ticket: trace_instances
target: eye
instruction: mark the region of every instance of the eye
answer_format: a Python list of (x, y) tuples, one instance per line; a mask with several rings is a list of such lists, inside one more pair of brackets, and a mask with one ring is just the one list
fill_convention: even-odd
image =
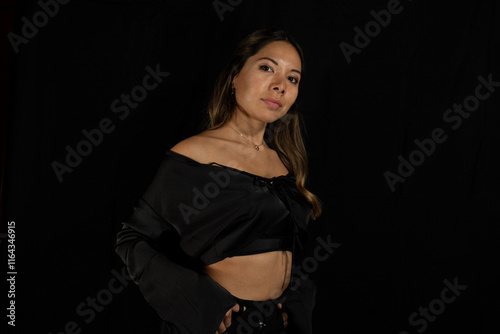
[(298, 83), (298, 79), (294, 77), (288, 77), (288, 78), (292, 83), (297, 84)]
[(272, 71), (271, 67), (270, 67), (266, 65), (262, 65), (259, 67), (265, 71)]

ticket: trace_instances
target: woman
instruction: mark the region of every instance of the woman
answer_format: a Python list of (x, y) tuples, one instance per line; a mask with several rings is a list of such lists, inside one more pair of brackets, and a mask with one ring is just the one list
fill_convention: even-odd
[(115, 249), (126, 264), (131, 277), (138, 285), (145, 298), (156, 310), (163, 320), (162, 333), (312, 333), (311, 321), (315, 290), (311, 282), (299, 279), (291, 286), (295, 250), (302, 248), (306, 240), (309, 218), (316, 219), (321, 214), (321, 206), (317, 197), (304, 188), (307, 170), (307, 156), (301, 136), (296, 101), (304, 70), (302, 49), (284, 31), (264, 30), (254, 32), (241, 41), (229, 63), (219, 77), (209, 105), (209, 123), (205, 131), (182, 141), (169, 150), (153, 181), (118, 234)]

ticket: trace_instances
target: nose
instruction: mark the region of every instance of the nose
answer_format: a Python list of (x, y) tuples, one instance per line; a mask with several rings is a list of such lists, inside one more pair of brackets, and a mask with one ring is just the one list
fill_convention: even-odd
[(276, 82), (274, 82), (272, 86), (274, 91), (276, 91), (282, 94), (283, 96), (285, 93), (285, 83), (283, 79), (277, 79)]
[(283, 88), (277, 87), (272, 88), (276, 91), (277, 91), (283, 95), (284, 95), (285, 91)]

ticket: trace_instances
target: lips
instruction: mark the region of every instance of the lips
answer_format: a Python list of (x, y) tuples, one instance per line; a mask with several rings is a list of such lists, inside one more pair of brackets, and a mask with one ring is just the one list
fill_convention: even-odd
[(262, 99), (266, 105), (273, 109), (279, 109), (282, 105), (280, 100), (275, 98), (266, 98)]

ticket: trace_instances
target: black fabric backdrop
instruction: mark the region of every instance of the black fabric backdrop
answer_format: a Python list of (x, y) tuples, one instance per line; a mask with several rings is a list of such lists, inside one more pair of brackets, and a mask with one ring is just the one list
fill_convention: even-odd
[[(292, 33), (305, 49), (307, 74), (299, 97), (310, 167), (307, 187), (323, 201), (324, 214), (310, 225), (311, 237), (301, 259), (305, 272), (317, 282), (318, 291), (314, 319), (315, 333), (487, 333), (497, 326), (499, 293), (498, 250), (500, 212), (499, 145), (499, 84), (478, 89), (484, 100), (476, 100), (479, 77), (499, 83), (500, 6), (497, 1), (448, 1), (402, 0), (398, 7), (396, 1), (153, 1), (72, 1), (63, 5), (15, 55), (5, 172), (2, 233), (7, 233), (7, 222), (16, 221), (16, 333), (158, 333), (160, 319), (122, 272), (124, 266), (113, 250), (116, 232), (151, 179), (166, 150), (200, 130), (210, 89), (237, 42), (253, 30), (267, 26), (280, 27)], [(77, 150), (79, 143), (87, 139), (82, 130), (94, 133), (94, 144), (79, 147), (87, 156), (71, 160), (72, 167), (57, 178), (53, 162), (66, 165), (68, 149)], [(39, 3), (29, 0), (18, 5), (16, 33), (21, 36), (25, 17), (32, 22), (34, 14), (42, 10)], [(2, 239), (2, 326), (8, 327), (6, 238)], [(384, 175), (388, 171), (397, 175), (401, 157), (417, 164), (392, 191)], [(384, 28), (370, 23), (370, 41), (358, 36), (375, 15), (388, 7), (395, 12)], [(414, 141), (428, 139), (441, 128), (433, 153), (424, 155)], [(323, 261), (313, 256), (320, 240), (334, 242), (333, 252)], [(141, 91), (144, 76), (155, 70), (162, 72), (156, 88)], [(341, 42), (361, 46), (348, 60), (341, 49)], [(446, 110), (469, 102), (470, 117)], [(133, 93), (141, 102), (120, 101), (124, 95)], [(100, 127), (108, 132), (99, 137), (94, 130)]]

